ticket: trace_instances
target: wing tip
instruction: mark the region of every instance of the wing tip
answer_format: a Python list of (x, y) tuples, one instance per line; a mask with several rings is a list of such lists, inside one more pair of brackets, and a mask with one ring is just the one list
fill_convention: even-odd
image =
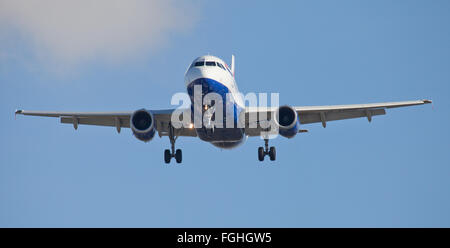
[(425, 99), (421, 101), (425, 104), (431, 104), (432, 102), (432, 100), (429, 100)]
[(15, 110), (14, 119), (16, 119), (17, 114), (22, 114), (23, 112), (23, 110), (19, 109), (17, 109)]

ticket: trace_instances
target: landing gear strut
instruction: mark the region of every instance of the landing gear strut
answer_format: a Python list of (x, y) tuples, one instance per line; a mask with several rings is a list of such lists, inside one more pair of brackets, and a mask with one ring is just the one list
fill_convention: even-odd
[(181, 163), (182, 161), (182, 153), (181, 149), (176, 149), (176, 152), (175, 149), (175, 142), (178, 137), (174, 135), (174, 127), (169, 122), (169, 137), (171, 145), (171, 149), (166, 149), (164, 152), (164, 160), (166, 164), (170, 163), (172, 157), (174, 157), (177, 163)]
[(265, 143), (265, 147), (259, 147), (258, 150), (258, 157), (259, 161), (263, 161), (265, 156), (268, 155), (269, 155), (270, 160), (273, 161), (276, 159), (276, 148), (272, 146), (269, 150), (268, 140), (269, 141), (268, 139), (264, 139)]

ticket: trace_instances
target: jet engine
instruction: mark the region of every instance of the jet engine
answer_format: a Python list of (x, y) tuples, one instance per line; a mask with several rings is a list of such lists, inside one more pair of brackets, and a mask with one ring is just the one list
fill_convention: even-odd
[(152, 113), (144, 109), (140, 109), (140, 110), (135, 111), (132, 115), (130, 119), (130, 126), (135, 137), (140, 140), (146, 142), (152, 140), (155, 134), (155, 127), (154, 118)]
[(284, 137), (288, 138), (292, 138), (293, 137), (299, 132), (300, 126), (297, 113), (292, 107), (288, 106), (280, 106), (277, 111), (276, 114), (276, 120), (279, 130), (279, 134)]

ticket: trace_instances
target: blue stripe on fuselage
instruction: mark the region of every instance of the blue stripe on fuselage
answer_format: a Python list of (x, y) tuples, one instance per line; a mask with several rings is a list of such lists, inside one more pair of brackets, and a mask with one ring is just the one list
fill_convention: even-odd
[[(191, 99), (191, 103), (192, 120), (194, 120), (194, 86), (198, 85), (202, 85), (202, 92), (203, 96), (209, 93), (216, 93), (222, 96), (223, 108), (223, 128), (214, 128), (214, 133), (204, 128), (197, 128), (196, 131), (199, 138), (205, 141), (211, 142), (218, 146), (222, 142), (228, 142), (227, 147), (232, 147), (233, 143), (240, 144), (244, 140), (245, 136), (243, 128), (237, 128), (238, 118), (239, 114), (243, 109), (235, 103), (234, 98), (227, 104), (226, 97), (227, 93), (230, 93), (230, 90), (223, 84), (215, 80), (207, 78), (200, 78), (193, 81), (188, 85), (187, 90), (189, 95)], [(233, 109), (234, 111), (233, 120), (234, 124), (234, 128), (226, 128), (227, 110), (228, 112)]]

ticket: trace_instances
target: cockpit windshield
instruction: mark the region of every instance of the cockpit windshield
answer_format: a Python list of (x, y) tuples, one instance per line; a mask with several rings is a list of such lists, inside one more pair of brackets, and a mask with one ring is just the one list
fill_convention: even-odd
[(229, 72), (231, 75), (231, 72), (229, 68), (225, 65), (219, 62), (213, 61), (196, 61), (198, 62), (194, 62), (191, 67), (211, 66), (215, 66), (220, 68), (224, 70)]
[(206, 61), (199, 61), (195, 63), (194, 66), (203, 66), (205, 62)]

